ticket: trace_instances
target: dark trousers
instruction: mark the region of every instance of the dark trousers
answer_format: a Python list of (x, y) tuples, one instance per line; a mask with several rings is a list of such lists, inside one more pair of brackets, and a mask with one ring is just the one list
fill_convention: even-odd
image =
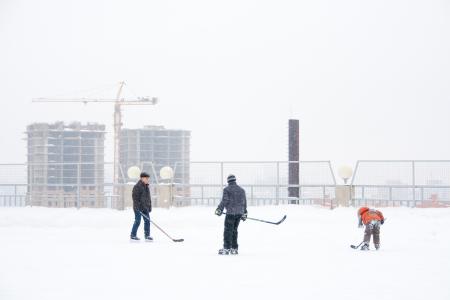
[(242, 215), (229, 215), (227, 214), (225, 218), (224, 239), (224, 249), (228, 249), (232, 248), (234, 249), (238, 249), (238, 245), (237, 241), (238, 237), (238, 228), (240, 221)]
[(364, 242), (368, 244), (370, 243), (371, 236), (373, 235), (373, 241), (375, 245), (376, 248), (378, 248), (380, 244), (380, 224), (377, 222), (373, 224), (370, 223), (366, 225), (364, 235)]
[[(135, 236), (137, 235), (137, 231), (139, 227), (141, 222), (141, 218), (143, 218), (141, 214), (138, 210), (134, 210), (135, 218), (131, 233), (131, 236)], [(150, 218), (149, 213), (145, 213), (147, 214), (143, 214), (148, 218), (144, 218), (144, 230), (145, 236), (150, 236)]]

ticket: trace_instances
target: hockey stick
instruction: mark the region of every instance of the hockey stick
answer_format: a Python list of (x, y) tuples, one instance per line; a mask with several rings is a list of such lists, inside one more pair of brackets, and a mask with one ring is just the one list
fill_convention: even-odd
[(359, 245), (355, 246), (356, 245), (350, 245), (350, 247), (354, 249), (358, 249), (364, 242), (363, 240)]
[[(246, 220), (250, 220), (266, 223), (276, 225), (278, 225), (285, 221), (286, 217), (287, 218), (286, 214), (281, 220), (277, 222), (273, 222), (265, 220), (255, 218), (247, 217)], [(227, 215), (227, 213), (222, 213), (225, 215)]]
[(182, 242), (185, 240), (183, 239), (174, 239), (168, 234), (160, 227), (154, 222), (151, 220), (145, 215), (141, 212), (140, 213), (141, 215), (150, 222), (163, 233), (170, 239), (174, 242)]

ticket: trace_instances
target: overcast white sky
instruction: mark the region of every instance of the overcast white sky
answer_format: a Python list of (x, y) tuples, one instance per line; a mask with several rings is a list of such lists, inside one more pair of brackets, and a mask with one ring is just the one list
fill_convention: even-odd
[[(335, 166), (345, 163), (352, 164), (358, 159), (450, 159), (450, 0), (406, 1), (395, 0), (363, 1), (359, 0), (263, 1), (232, 0), (224, 1), (199, 0), (153, 1), (38, 1), (0, 0), (0, 162), (24, 162), (26, 158), (25, 129), (27, 124), (38, 121), (96, 121), (107, 125), (111, 132), (113, 105), (80, 105), (31, 104), (32, 97), (83, 96), (79, 91), (106, 86), (125, 80), (135, 95), (159, 96), (160, 102), (156, 107), (126, 108), (124, 115), (125, 127), (141, 127), (147, 123), (192, 130), (192, 160), (287, 160), (287, 121), (289, 117), (299, 118), (301, 126), (301, 160), (331, 160)], [(107, 158), (112, 158), (112, 147), (108, 139)]]

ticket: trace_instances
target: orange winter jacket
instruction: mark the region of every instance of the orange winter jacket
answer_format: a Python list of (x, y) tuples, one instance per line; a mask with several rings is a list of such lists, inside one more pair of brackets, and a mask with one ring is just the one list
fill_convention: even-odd
[(383, 215), (380, 211), (372, 209), (370, 209), (367, 207), (361, 207), (358, 211), (358, 217), (362, 222), (362, 223), (366, 225), (372, 221), (382, 221), (384, 220), (384, 216)]

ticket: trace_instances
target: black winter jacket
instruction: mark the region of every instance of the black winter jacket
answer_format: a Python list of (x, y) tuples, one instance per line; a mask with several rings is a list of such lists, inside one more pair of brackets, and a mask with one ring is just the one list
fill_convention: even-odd
[(245, 190), (238, 185), (234, 182), (230, 182), (228, 186), (224, 188), (222, 200), (218, 207), (221, 211), (225, 208), (228, 214), (237, 215), (241, 215), (247, 212), (247, 204)]
[(133, 188), (132, 194), (133, 204), (133, 208), (134, 210), (138, 210), (144, 213), (151, 212), (152, 208), (150, 191), (149, 189), (149, 185), (144, 183), (141, 179), (135, 185)]

